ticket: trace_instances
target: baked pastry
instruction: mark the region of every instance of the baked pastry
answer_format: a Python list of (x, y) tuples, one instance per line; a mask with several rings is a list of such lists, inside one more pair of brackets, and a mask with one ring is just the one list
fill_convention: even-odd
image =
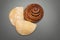
[(10, 12), (9, 15), (9, 19), (13, 26), (14, 25), (15, 26), (16, 25), (16, 21), (20, 19), (23, 20), (23, 14), (22, 16), (23, 12), (23, 7), (15, 7), (17, 8), (13, 8)]
[(37, 22), (42, 19), (43, 15), (44, 14), (43, 9), (40, 5), (36, 4), (31, 4), (29, 5), (28, 5), (24, 11), (24, 19), (28, 21), (35, 22)]
[(16, 32), (17, 30), (18, 34), (25, 35), (29, 35), (34, 32), (37, 26), (37, 25), (31, 22), (27, 21), (22, 21), (18, 20), (16, 24)]

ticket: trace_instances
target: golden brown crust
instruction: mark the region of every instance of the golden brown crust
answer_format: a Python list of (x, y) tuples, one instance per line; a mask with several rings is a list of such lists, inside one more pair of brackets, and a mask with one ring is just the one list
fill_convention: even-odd
[(28, 21), (35, 22), (36, 22), (42, 19), (43, 15), (44, 11), (43, 13), (43, 9), (40, 5), (36, 4), (31, 4), (29, 5), (28, 5), (26, 9), (24, 11), (24, 19)]

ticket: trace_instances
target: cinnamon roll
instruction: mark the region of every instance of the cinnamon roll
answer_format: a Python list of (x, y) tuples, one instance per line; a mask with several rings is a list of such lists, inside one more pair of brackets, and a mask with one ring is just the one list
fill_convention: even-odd
[(37, 22), (42, 19), (44, 12), (43, 13), (43, 8), (38, 4), (32, 4), (28, 5), (24, 11), (24, 19), (28, 21), (35, 22)]

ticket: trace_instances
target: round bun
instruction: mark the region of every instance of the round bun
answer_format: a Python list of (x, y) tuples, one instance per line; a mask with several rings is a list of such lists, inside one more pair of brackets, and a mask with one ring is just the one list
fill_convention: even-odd
[(24, 11), (24, 19), (28, 21), (35, 22), (37, 22), (42, 19), (44, 11), (43, 13), (43, 9), (40, 5), (36, 4), (31, 4), (29, 5), (28, 5)]

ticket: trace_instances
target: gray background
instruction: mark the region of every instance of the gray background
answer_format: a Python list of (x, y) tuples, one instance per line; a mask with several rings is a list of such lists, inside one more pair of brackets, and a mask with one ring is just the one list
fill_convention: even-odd
[[(0, 40), (60, 40), (60, 1), (58, 0), (0, 0)], [(38, 25), (35, 31), (35, 33), (34, 31), (31, 35), (25, 36), (19, 35), (16, 31), (14, 26), (13, 28), (13, 26), (10, 22), (8, 17), (9, 15), (10, 10), (15, 7), (19, 6), (23, 6), (25, 8), (28, 4), (32, 4), (30, 3), (36, 3), (40, 4), (43, 8), (44, 10), (44, 16), (41, 21), (40, 21), (36, 24)]]

